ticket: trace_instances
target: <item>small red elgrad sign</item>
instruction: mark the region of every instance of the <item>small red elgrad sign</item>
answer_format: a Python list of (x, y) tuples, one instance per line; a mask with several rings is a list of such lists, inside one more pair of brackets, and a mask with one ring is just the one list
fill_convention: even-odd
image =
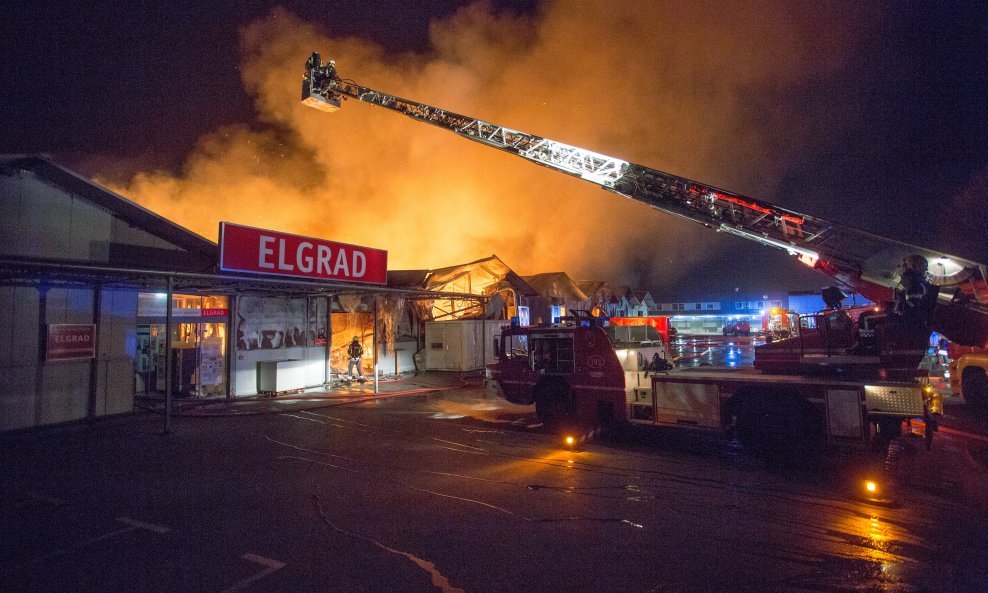
[(387, 251), (346, 244), (221, 222), (220, 229), (220, 270), (311, 279), (385, 285), (387, 281)]
[(91, 359), (95, 357), (95, 324), (48, 324), (46, 361), (61, 361)]

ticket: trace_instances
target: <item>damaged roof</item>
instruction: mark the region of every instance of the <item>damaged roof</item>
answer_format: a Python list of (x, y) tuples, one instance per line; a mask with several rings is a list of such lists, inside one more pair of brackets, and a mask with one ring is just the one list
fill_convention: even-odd
[(587, 296), (565, 272), (551, 272), (522, 277), (524, 280), (542, 296), (567, 300), (584, 301), (588, 300)]

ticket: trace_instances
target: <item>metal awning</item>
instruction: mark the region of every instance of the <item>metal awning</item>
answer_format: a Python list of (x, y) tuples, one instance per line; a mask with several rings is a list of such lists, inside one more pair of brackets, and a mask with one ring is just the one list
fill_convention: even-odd
[(385, 286), (297, 279), (230, 273), (200, 273), (160, 270), (145, 270), (47, 261), (0, 259), (0, 284), (35, 285), (43, 282), (48, 284), (116, 286), (150, 290), (164, 290), (171, 277), (174, 291), (180, 292), (222, 294), (277, 294), (293, 296), (327, 296), (343, 294), (392, 294), (415, 300), (428, 299), (454, 299), (484, 302), (490, 297), (475, 294), (442, 292), (411, 288), (392, 288)]

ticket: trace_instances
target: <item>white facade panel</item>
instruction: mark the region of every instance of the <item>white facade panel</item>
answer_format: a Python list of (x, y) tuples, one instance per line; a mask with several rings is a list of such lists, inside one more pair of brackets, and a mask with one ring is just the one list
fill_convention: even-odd
[(100, 324), (98, 328), (98, 366), (95, 413), (100, 416), (133, 411), (133, 398), (135, 386), (132, 379), (135, 375), (137, 290), (103, 290), (101, 296)]
[(94, 299), (94, 293), (92, 289), (86, 288), (52, 288), (47, 294), (46, 320), (48, 324), (84, 324), (93, 323)]
[(38, 309), (39, 305), (37, 288), (31, 287), (17, 287), (5, 286), (0, 288), (0, 367), (8, 365), (34, 365), (39, 361), (38, 350)]
[(0, 392), (0, 431), (31, 427), (35, 424), (35, 387), (37, 368), (36, 364), (25, 365), (21, 364), (14, 365), (0, 364), (0, 384), (4, 385)]
[(327, 382), (326, 371), (326, 356), (327, 346), (311, 346), (305, 348), (305, 359), (306, 361), (304, 382), (306, 386), (315, 386), (322, 385)]
[(89, 392), (90, 360), (68, 361), (46, 364), (43, 370), (42, 399), (36, 403), (38, 413), (36, 419), (36, 424), (50, 424), (83, 419), (87, 415)]

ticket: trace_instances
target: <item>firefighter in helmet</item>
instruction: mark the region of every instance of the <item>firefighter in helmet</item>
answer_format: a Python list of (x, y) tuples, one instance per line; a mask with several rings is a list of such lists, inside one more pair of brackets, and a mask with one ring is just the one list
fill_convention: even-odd
[[(365, 381), (364, 380), (361, 367), (361, 359), (364, 349), (358, 336), (354, 336), (347, 349), (349, 361), (347, 374), (351, 377), (355, 377), (361, 382)], [(354, 375), (354, 368), (356, 371), (356, 375)]]
[(894, 305), (893, 314), (903, 320), (920, 321), (925, 325), (935, 303), (938, 291), (936, 286), (928, 279), (928, 262), (925, 257), (915, 254), (904, 258), (901, 269), (900, 280), (894, 291)]

